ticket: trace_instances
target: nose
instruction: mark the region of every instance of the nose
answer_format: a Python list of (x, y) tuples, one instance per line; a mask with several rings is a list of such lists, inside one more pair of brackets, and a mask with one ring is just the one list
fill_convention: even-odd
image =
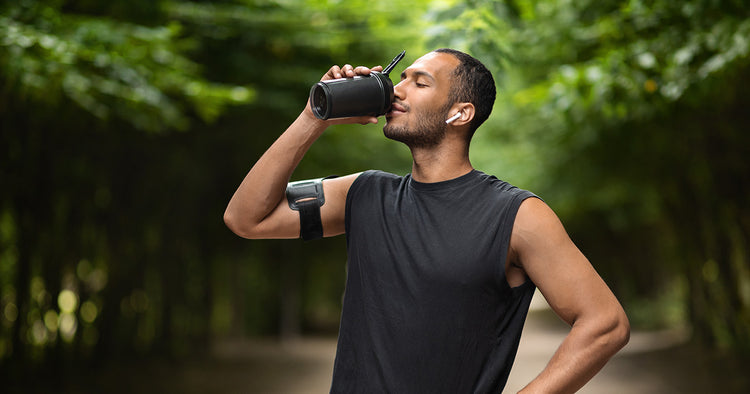
[(401, 82), (400, 82), (394, 86), (394, 98), (401, 100), (403, 100), (404, 96), (403, 88), (402, 85), (403, 81)]

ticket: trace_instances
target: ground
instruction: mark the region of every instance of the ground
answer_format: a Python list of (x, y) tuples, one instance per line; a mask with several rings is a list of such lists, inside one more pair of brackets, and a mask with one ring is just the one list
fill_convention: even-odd
[[(228, 393), (294, 394), (325, 393), (329, 391), (335, 347), (335, 338), (303, 338), (283, 343), (275, 340), (225, 340), (217, 343), (209, 357), (175, 363), (150, 361), (150, 363), (93, 369), (86, 377), (66, 384), (64, 389), (55, 392), (88, 393), (176, 393), (193, 394), (204, 393), (221, 394)], [(693, 393), (750, 393), (750, 378), (746, 374), (747, 367), (718, 353), (709, 353), (685, 342), (686, 334), (678, 330), (654, 332), (633, 332), (630, 343), (609, 362), (600, 373), (583, 388), (580, 393), (634, 394)], [(536, 296), (523, 333), (516, 361), (504, 393), (515, 393), (540, 372), (564, 337), (567, 327), (547, 307), (540, 297)]]

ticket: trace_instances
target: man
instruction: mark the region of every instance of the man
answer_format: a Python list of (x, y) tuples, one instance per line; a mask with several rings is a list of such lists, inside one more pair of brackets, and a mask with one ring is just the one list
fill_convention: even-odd
[[(394, 90), (394, 104), (386, 115), (385, 136), (407, 144), (413, 156), (412, 173), (404, 177), (372, 171), (322, 181), (322, 190), (300, 200), (317, 200), (324, 237), (346, 233), (348, 249), (347, 282), (331, 391), (351, 393), (375, 392), (428, 393), (500, 392), (505, 385), (516, 351), (532, 293), (538, 287), (552, 308), (572, 329), (542, 373), (525, 387), (523, 392), (574, 392), (584, 385), (629, 339), (629, 325), (621, 305), (572, 241), (554, 213), (539, 197), (475, 170), (469, 160), (469, 142), (475, 130), (489, 116), (495, 97), (494, 81), (489, 71), (475, 58), (455, 50), (441, 49), (426, 54), (406, 68)], [(310, 146), (330, 125), (340, 123), (377, 123), (375, 116), (323, 121), (314, 117), (309, 105), (251, 169), (228, 204), (224, 219), (230, 229), (245, 238), (296, 238), (310, 227), (284, 196), (290, 176)], [(369, 67), (333, 66), (321, 80), (370, 74)]]

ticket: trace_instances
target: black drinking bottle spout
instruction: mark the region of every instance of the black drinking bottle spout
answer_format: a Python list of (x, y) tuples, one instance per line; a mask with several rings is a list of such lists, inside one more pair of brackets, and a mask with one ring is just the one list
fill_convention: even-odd
[(382, 71), (382, 74), (388, 75), (393, 68), (400, 62), (405, 55), (405, 50), (404, 50), (392, 60), (388, 66)]

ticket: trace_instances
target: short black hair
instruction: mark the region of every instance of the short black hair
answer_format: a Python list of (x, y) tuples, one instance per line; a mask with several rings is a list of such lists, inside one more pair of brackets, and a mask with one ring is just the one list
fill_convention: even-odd
[(489, 70), (478, 60), (470, 55), (454, 49), (446, 48), (441, 48), (433, 51), (439, 53), (444, 53), (452, 55), (459, 60), (459, 64), (452, 73), (455, 85), (449, 96), (449, 101), (453, 104), (459, 102), (469, 102), (473, 104), (475, 108), (475, 115), (470, 125), (470, 137), (482, 123), (488, 119), (493, 107), (496, 97), (496, 90), (494, 78)]

